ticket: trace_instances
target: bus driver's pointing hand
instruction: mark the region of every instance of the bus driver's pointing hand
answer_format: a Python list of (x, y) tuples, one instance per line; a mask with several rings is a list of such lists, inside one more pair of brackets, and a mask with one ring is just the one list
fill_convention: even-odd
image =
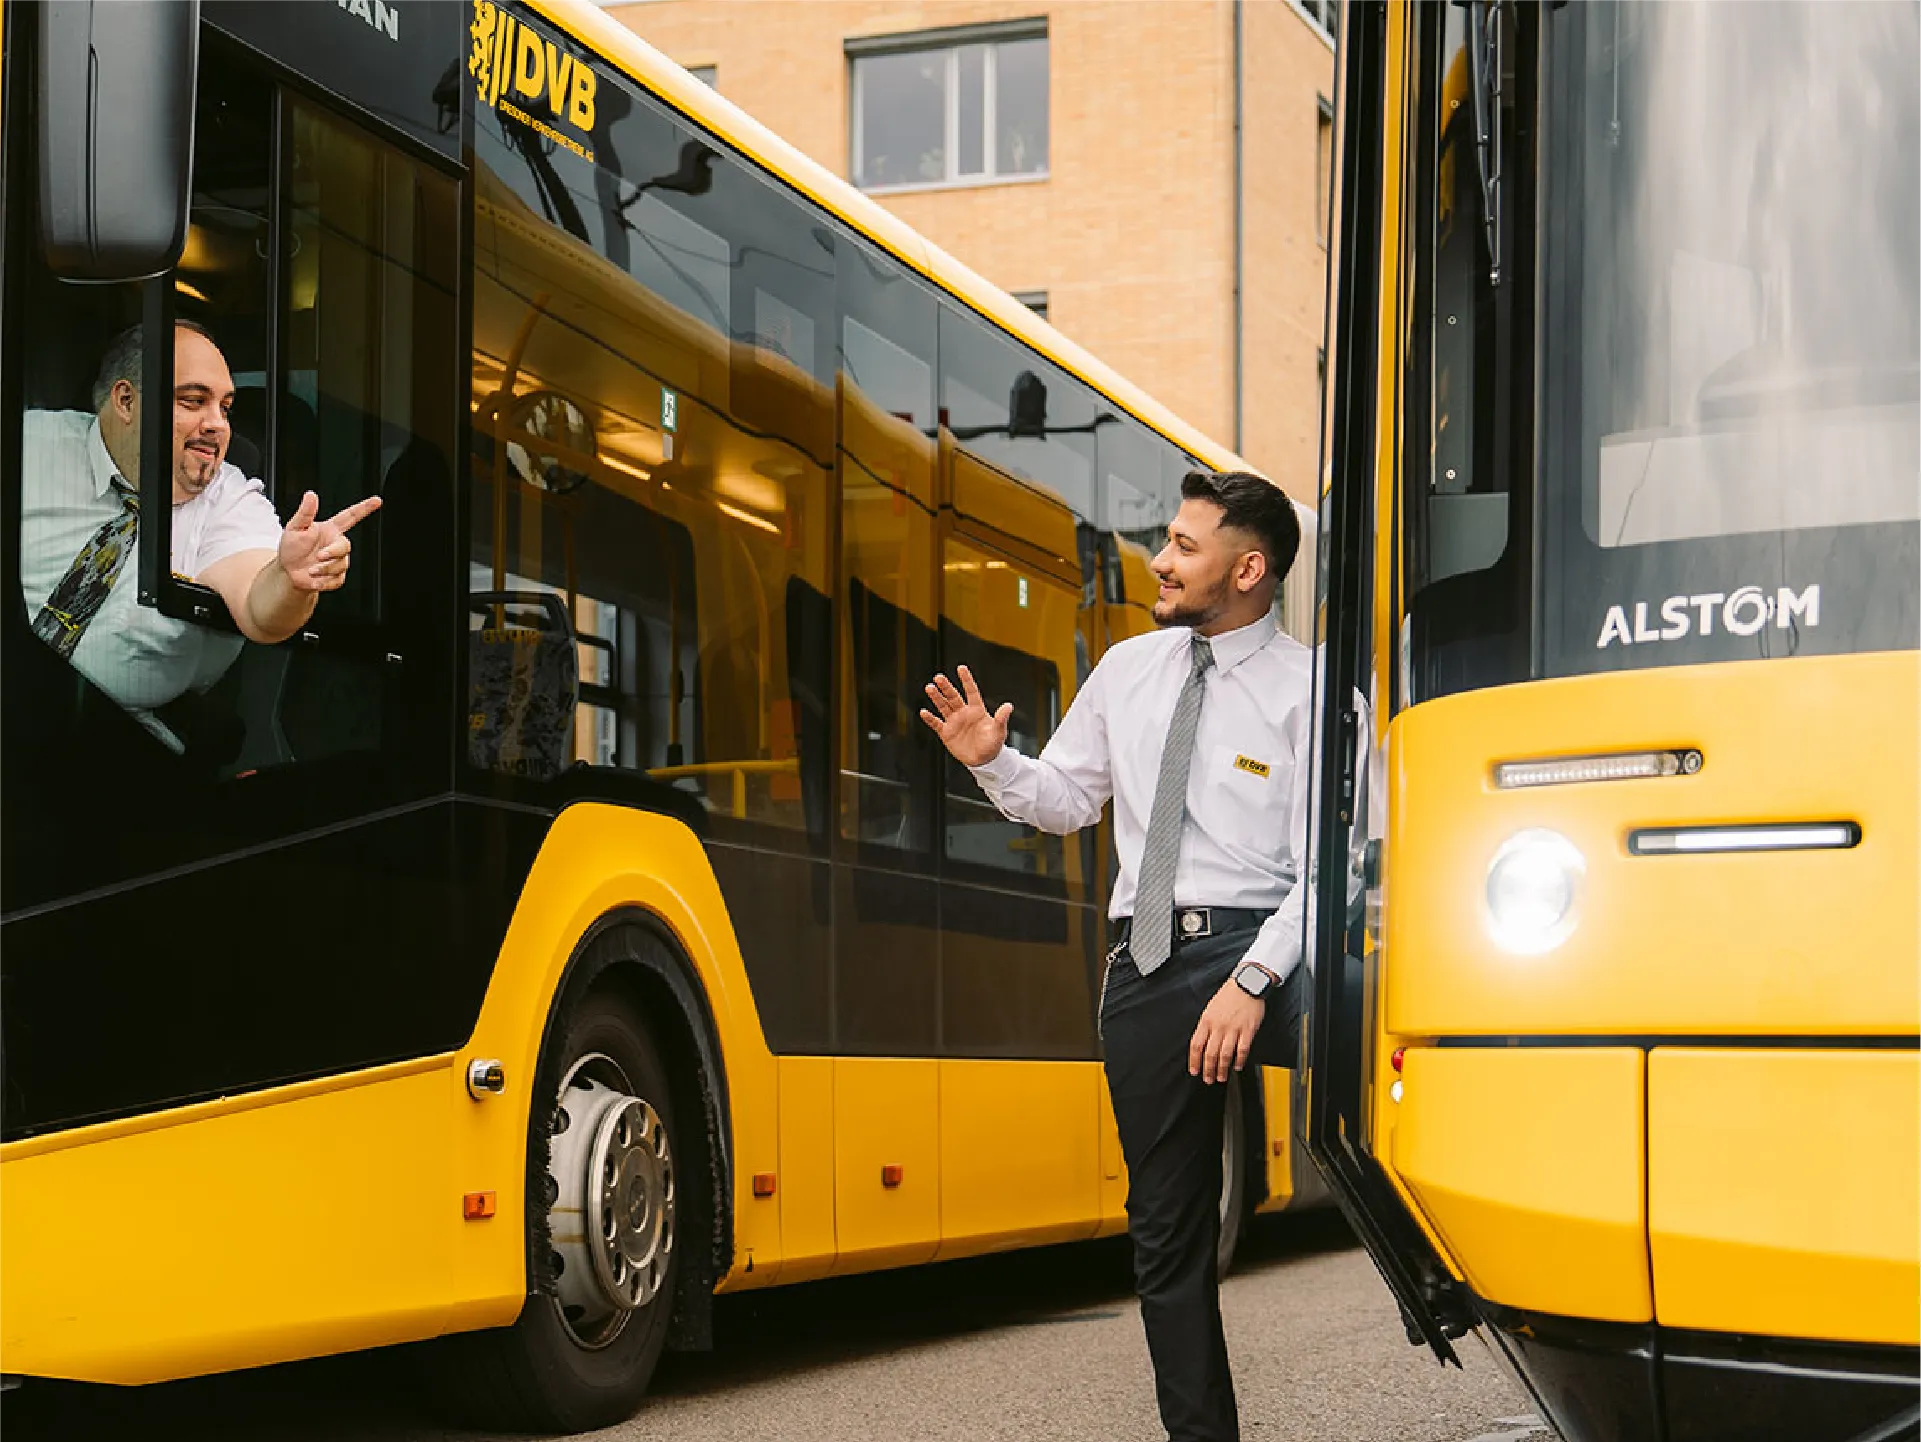
[(1012, 703), (1003, 703), (998, 710), (990, 713), (968, 668), (964, 664), (956, 669), (963, 689), (958, 691), (943, 673), (924, 688), (936, 711), (921, 710), (922, 718), (956, 759), (970, 767), (985, 765), (999, 753), (1005, 742)]
[(365, 498), (323, 521), (318, 518), (319, 501), (314, 491), (306, 491), (293, 517), (285, 525), (275, 559), (294, 591), (316, 593), (340, 588), (349, 570), (352, 545), (345, 534), (382, 505), (378, 495)]

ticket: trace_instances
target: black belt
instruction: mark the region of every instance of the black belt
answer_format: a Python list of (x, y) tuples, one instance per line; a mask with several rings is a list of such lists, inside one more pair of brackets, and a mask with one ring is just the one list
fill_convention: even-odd
[[(1262, 909), (1217, 907), (1174, 907), (1170, 937), (1177, 948), (1183, 943), (1259, 928), (1274, 912), (1273, 908)], [(1132, 918), (1123, 918), (1121, 925), (1131, 934)]]

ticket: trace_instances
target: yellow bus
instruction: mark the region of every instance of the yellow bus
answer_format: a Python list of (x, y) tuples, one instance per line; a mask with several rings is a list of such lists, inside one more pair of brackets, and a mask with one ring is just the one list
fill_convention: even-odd
[(1916, 1436), (1921, 1416), (1921, 1091), (1917, 862), (1921, 258), (1916, 5), (1381, 4), (1345, 10), (1338, 257), (1331, 293), (1330, 459), (1322, 527), (1325, 661), (1307, 1141), (1400, 1301), (1411, 1338), (1445, 1359), (1475, 1329), (1568, 1442), (1855, 1442)]
[[(495, 1424), (570, 1429), (612, 1422), (637, 1405), (662, 1349), (705, 1346), (714, 1293), (1118, 1232), (1126, 1183), (1101, 1074), (1094, 1013), (1113, 855), (1109, 830), (1049, 838), (998, 817), (917, 720), (924, 679), (966, 661), (1015, 701), (1013, 744), (1039, 749), (1107, 645), (1150, 624), (1148, 561), (1187, 469), (1238, 461), (584, 2), (68, 5), (6, 3), (0, 408), (4, 856), (0, 1367), (9, 1376), (132, 1384), (428, 1338), (474, 1408)], [(168, 407), (140, 413), (139, 554), (69, 654), (39, 640), (51, 470), (26, 439), (39, 412), (85, 417), (107, 339), (140, 324), (142, 394), (171, 394), (175, 321), (205, 325), (235, 377), (230, 457), (288, 513), (308, 488), (331, 510), (375, 491), (385, 506), (356, 531), (352, 573), (286, 645), (243, 644), (218, 596), (172, 566)], [(1225, 1254), (1247, 1213), (1311, 1200), (1316, 1173), (1290, 1143), (1294, 1079), (1249, 1074), (1223, 1135)]]

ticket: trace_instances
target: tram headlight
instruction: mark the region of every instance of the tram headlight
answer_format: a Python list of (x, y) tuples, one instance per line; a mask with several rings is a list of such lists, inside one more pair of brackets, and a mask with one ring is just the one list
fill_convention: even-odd
[(1515, 955), (1541, 955), (1562, 943), (1577, 921), (1580, 884), (1585, 874), (1585, 861), (1580, 851), (1566, 837), (1548, 829), (1530, 829), (1513, 835), (1499, 849), (1489, 866), (1486, 887), (1487, 918), (1491, 936), (1500, 948)]

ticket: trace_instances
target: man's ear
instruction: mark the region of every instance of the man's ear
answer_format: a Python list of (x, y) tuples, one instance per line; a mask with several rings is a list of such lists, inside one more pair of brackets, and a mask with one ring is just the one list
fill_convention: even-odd
[(1247, 593), (1258, 587), (1267, 574), (1267, 566), (1265, 552), (1257, 549), (1242, 554), (1235, 568), (1234, 578), (1236, 589)]
[(130, 423), (134, 417), (137, 400), (137, 392), (129, 380), (123, 378), (116, 381), (111, 389), (109, 400), (115, 412), (124, 423)]

